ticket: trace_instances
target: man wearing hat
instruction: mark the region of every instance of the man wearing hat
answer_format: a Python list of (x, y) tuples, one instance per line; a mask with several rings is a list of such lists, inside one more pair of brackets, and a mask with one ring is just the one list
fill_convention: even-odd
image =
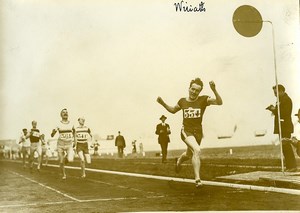
[[(279, 98), (280, 124), (281, 124), (282, 144), (282, 149), (285, 160), (286, 170), (288, 172), (293, 172), (297, 170), (297, 166), (296, 161), (294, 154), (293, 149), (290, 143), (291, 135), (294, 131), (294, 129), (291, 116), (292, 112), (292, 106), (293, 104), (291, 99), (285, 91), (285, 87), (279, 83), (278, 88), (278, 95), (277, 92), (276, 86), (273, 86), (273, 91), (275, 96)], [(276, 106), (271, 105), (266, 108), (266, 109), (271, 111), (274, 116), (274, 134), (279, 134), (278, 111), (278, 104), (276, 104)]]
[(155, 132), (158, 136), (158, 143), (160, 144), (162, 152), (162, 163), (166, 163), (167, 153), (168, 144), (170, 141), (169, 134), (171, 133), (170, 129), (169, 124), (165, 123), (165, 121), (167, 118), (167, 117), (163, 115), (160, 117), (161, 123), (156, 126), (156, 130)]
[(122, 136), (120, 131), (118, 131), (118, 135), (115, 140), (115, 146), (117, 146), (118, 150), (118, 156), (119, 158), (123, 158), (124, 152), (124, 148), (126, 147), (126, 143), (124, 137)]

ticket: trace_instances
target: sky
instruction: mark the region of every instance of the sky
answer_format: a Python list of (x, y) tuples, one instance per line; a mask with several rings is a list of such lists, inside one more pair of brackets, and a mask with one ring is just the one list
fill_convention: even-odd
[[(135, 140), (143, 142), (145, 150), (160, 149), (154, 132), (162, 113), (166, 116), (172, 131), (170, 149), (180, 149), (186, 147), (179, 137), (182, 123), (182, 113), (170, 114), (155, 101), (159, 95), (170, 105), (175, 105), (180, 98), (188, 95), (189, 82), (196, 77), (200, 77), (204, 83), (202, 94), (213, 96), (208, 84), (213, 79), (224, 102), (222, 106), (211, 106), (206, 110), (203, 121), (204, 131), (203, 147), (219, 147), (270, 144), (277, 138), (273, 134), (273, 117), (264, 108), (277, 102), (271, 87), (275, 84), (275, 76), (272, 28), (270, 23), (264, 23), (261, 31), (254, 37), (248, 38), (242, 36), (235, 31), (232, 21), (233, 12), (241, 5), (251, 5), (261, 13), (263, 20), (268, 20), (273, 22), (277, 73), (279, 83), (284, 85), (294, 104), (293, 115), (300, 108), (299, 39), (299, 2), (295, 0), (277, 0), (269, 1), (261, 0), (241, 1), (215, 0), (203, 1), (206, 12), (176, 12), (174, 4), (180, 1), (161, 1), (157, 0), (145, 1), (122, 0), (110, 1), (71, 1), (3, 0), (0, 4), (1, 21), (0, 46), (1, 51), (0, 96), (1, 115), (0, 120), (0, 139), (13, 139), (19, 136), (22, 128), (31, 128), (31, 120), (36, 120), (41, 131), (49, 138), (51, 131), (60, 122), (60, 110), (67, 107), (71, 121), (76, 127), (78, 117), (83, 116), (94, 134), (104, 137), (121, 131), (128, 144)], [(255, 131), (266, 131), (266, 136), (258, 138), (253, 136)], [(190, 5), (198, 5), (201, 1), (185, 1)], [(223, 135), (233, 135), (228, 139), (217, 139)]]

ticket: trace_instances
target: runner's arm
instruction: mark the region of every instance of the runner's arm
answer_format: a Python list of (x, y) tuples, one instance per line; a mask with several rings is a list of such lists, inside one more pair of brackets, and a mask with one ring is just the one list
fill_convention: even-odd
[(57, 130), (55, 129), (53, 129), (51, 135), (51, 137), (54, 137), (55, 133), (56, 135)]
[(19, 144), (20, 144), (25, 140), (24, 137), (26, 136), (21, 136), (19, 140)]
[(93, 139), (91, 131), (88, 127), (88, 132), (92, 140), (92, 137)]
[(208, 100), (207, 100), (209, 105), (222, 105), (223, 103), (221, 96), (219, 94), (216, 89), (215, 83), (212, 81), (209, 82), (210, 86), (210, 87), (213, 92), (215, 96), (215, 98), (208, 98)]
[(76, 147), (77, 143), (76, 131), (74, 127), (72, 128), (72, 132), (74, 140), (73, 147)]
[(27, 133), (25, 137), (27, 139), (31, 136), (32, 132), (28, 133)]
[(163, 106), (167, 111), (174, 114), (180, 110), (181, 109), (179, 105), (177, 104), (174, 106), (173, 107), (165, 103), (161, 97), (158, 97), (157, 100), (157, 102)]

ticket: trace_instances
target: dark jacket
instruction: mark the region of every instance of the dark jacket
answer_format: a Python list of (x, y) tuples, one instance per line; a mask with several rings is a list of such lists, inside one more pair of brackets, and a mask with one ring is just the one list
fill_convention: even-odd
[[(294, 132), (294, 129), (291, 116), (292, 112), (292, 101), (290, 97), (285, 93), (284, 93), (279, 99), (281, 126), (281, 130), (283, 134), (289, 134)], [(273, 113), (275, 117), (274, 122), (274, 134), (279, 134), (278, 115), (278, 106), (276, 103), (275, 110), (271, 112)]]
[(163, 123), (161, 123), (157, 125), (156, 128), (155, 134), (159, 135), (158, 140), (158, 142), (159, 144), (164, 143), (169, 143), (170, 141), (169, 134), (171, 133), (169, 125), (166, 122), (164, 127), (162, 124)]
[(125, 147), (123, 148), (127, 147), (126, 146), (124, 137), (122, 135), (118, 135), (115, 140), (115, 146)]

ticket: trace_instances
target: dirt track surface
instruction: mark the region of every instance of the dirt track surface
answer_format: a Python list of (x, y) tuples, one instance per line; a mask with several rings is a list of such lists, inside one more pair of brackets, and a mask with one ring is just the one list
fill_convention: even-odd
[(2, 178), (0, 196), (1, 196), (0, 207), (0, 212), (100, 212), (127, 212), (150, 211), (204, 211), (221, 210), (225, 211), (236, 210), (300, 210), (299, 196), (293, 195), (245, 190), (213, 186), (204, 186), (200, 189), (195, 189), (194, 185), (189, 183), (181, 183), (117, 175), (88, 172), (86, 179), (80, 179), (80, 170), (67, 170), (67, 180), (63, 181), (60, 177), (58, 168), (47, 167), (43, 167), (39, 173), (35, 169), (32, 174), (28, 169), (23, 169), (20, 163), (0, 161), (1, 175)]

